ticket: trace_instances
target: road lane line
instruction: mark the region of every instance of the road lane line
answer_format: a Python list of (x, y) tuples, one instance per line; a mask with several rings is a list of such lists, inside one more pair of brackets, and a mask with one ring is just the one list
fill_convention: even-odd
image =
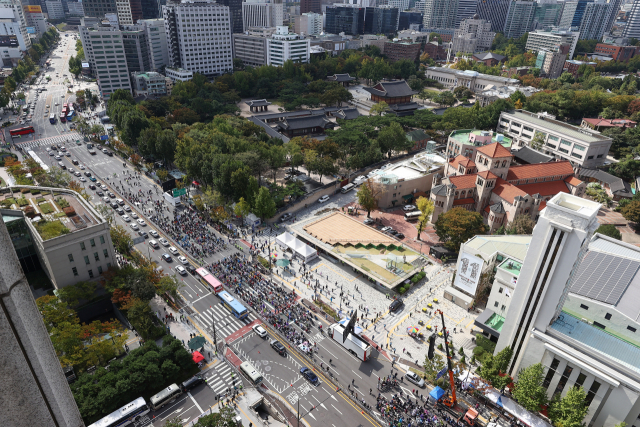
[(330, 405), (339, 413), (341, 414), (339, 415), (344, 415), (332, 404)]
[(187, 394), (189, 394), (188, 395), (200, 412), (201, 413), (203, 413), (204, 412), (197, 402), (193, 397), (189, 391)]
[(356, 373), (356, 372), (352, 370), (353, 373), (361, 379), (362, 379), (362, 377)]

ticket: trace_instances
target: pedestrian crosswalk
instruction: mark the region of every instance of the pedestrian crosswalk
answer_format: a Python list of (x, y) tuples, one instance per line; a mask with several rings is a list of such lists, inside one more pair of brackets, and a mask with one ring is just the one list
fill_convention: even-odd
[(37, 140), (14, 141), (14, 143), (24, 149), (28, 149), (40, 146), (45, 146), (53, 144), (66, 144), (70, 145), (66, 148), (72, 148), (71, 144), (75, 144), (75, 140), (82, 139), (82, 136), (76, 132), (74, 132), (64, 135), (58, 135), (53, 137), (45, 138)]
[(211, 334), (213, 333), (213, 324), (215, 320), (216, 335), (220, 338), (225, 338), (256, 319), (256, 316), (252, 313), (248, 314), (247, 320), (240, 320), (235, 317), (221, 304), (216, 304), (211, 307), (200, 314), (199, 319)]
[[(216, 365), (210, 370), (205, 373), (207, 384), (213, 391), (217, 395), (225, 394), (228, 390), (232, 391), (234, 390), (234, 386), (232, 374), (236, 375), (230, 367), (228, 363), (222, 362)], [(239, 380), (235, 384), (240, 385)]]

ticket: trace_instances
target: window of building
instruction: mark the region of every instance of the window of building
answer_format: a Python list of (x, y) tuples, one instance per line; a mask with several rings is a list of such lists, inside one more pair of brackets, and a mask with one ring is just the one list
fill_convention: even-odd
[(585, 309), (583, 310), (588, 310), (589, 308), (589, 307), (583, 304), (580, 304), (580, 308)]
[(107, 268), (111, 268), (111, 263), (107, 263)]
[(603, 156), (604, 155), (601, 154), (597, 155), (597, 158), (602, 158)]
[(604, 330), (605, 329), (607, 328), (603, 325), (599, 323), (594, 321), (593, 324), (595, 326)]
[(104, 258), (108, 258), (109, 256), (108, 251), (109, 250), (105, 249), (103, 251)]
[(588, 156), (587, 160), (588, 158), (589, 160), (594, 158), (594, 156)]
[(575, 385), (578, 386), (582, 386), (586, 378), (586, 376), (585, 374), (581, 372), (576, 380)]
[(100, 243), (102, 244), (106, 243), (105, 242), (104, 236), (100, 236)]
[(90, 261), (88, 256), (84, 256), (85, 264), (88, 264), (86, 265), (90, 264)]
[(504, 288), (502, 287), (499, 288), (499, 293), (503, 293)]
[(610, 313), (606, 313), (605, 318), (606, 320), (610, 320), (612, 316)]
[(560, 138), (550, 135), (549, 135), (548, 139), (551, 140), (556, 141), (556, 143), (559, 139)]
[(601, 384), (599, 382), (595, 381), (594, 381), (591, 386), (587, 394), (586, 401), (587, 405), (590, 405)]
[(80, 242), (81, 249), (84, 250), (86, 249), (84, 242)]
[(554, 392), (554, 395), (559, 394), (561, 394), (572, 372), (573, 368), (567, 364), (562, 375)]
[(88, 271), (88, 273), (90, 278), (93, 278), (94, 277), (93, 272), (90, 268)]
[(99, 261), (99, 257), (98, 252), (95, 252), (94, 255), (95, 260), (98, 261)]
[(576, 145), (575, 144), (574, 149), (581, 151), (585, 151), (586, 147), (578, 145)]
[(546, 145), (551, 148), (554, 149), (558, 148), (556, 147), (558, 146), (548, 143)]
[(582, 155), (580, 155), (574, 152), (575, 153), (571, 153), (571, 156), (579, 159), (582, 159)]
[(627, 326), (627, 330), (628, 330), (634, 333), (638, 330), (637, 329), (631, 326)]
[(559, 360), (554, 358), (548, 370), (542, 385), (544, 388), (548, 388), (552, 379), (555, 374), (556, 371), (559, 364)]
[(499, 306), (499, 302), (497, 301), (495, 301), (494, 306), (497, 307)]
[(559, 148), (560, 153), (561, 152), (566, 153), (568, 154), (569, 152), (568, 150), (563, 148)]
[(74, 262), (74, 259), (72, 254), (68, 254), (68, 257), (70, 262)]
[(561, 139), (560, 142), (563, 145), (571, 146), (572, 144), (572, 143), (563, 139)]
[(98, 266), (97, 269), (98, 269), (98, 273), (101, 274), (103, 273), (103, 270), (101, 266)]
[(72, 271), (74, 275), (74, 276), (78, 276), (78, 272), (76, 267), (74, 267), (73, 266)]
[(90, 239), (90, 243), (91, 247), (95, 247), (95, 239)]

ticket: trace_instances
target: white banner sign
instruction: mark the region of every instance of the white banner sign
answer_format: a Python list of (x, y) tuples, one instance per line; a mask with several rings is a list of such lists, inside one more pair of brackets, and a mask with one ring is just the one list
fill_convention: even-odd
[(462, 253), (459, 258), (458, 262), (457, 273), (455, 279), (454, 286), (473, 296), (474, 296), (482, 273), (482, 269), (484, 261), (477, 257), (464, 253)]

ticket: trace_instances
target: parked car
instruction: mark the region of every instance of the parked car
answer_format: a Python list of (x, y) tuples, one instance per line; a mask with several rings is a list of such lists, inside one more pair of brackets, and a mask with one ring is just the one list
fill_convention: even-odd
[(374, 223), (376, 221), (372, 218), (367, 218), (362, 222), (366, 225), (369, 225)]
[(179, 255), (178, 260), (184, 265), (188, 264), (188, 260), (184, 256), (180, 256)]
[(276, 340), (272, 340), (270, 344), (272, 348), (277, 351), (280, 355), (285, 355), (286, 353), (286, 349), (283, 344)]
[(183, 276), (187, 275), (187, 272), (185, 268), (179, 265), (175, 269), (179, 274)]
[(162, 259), (167, 262), (172, 262), (172, 258), (169, 254), (165, 253), (162, 254)]
[(318, 200), (319, 203), (323, 203), (329, 200), (330, 197), (327, 195), (323, 195), (325, 196), (320, 197)]
[(320, 382), (316, 374), (307, 367), (303, 367), (300, 369), (300, 373), (308, 380), (313, 384), (316, 385)]
[(413, 211), (417, 208), (413, 205), (405, 205), (403, 208), (404, 211)]
[(179, 253), (177, 249), (175, 247), (171, 246), (168, 249), (170, 253), (172, 253), (174, 255), (178, 255)]
[(284, 222), (291, 218), (293, 216), (292, 213), (286, 213), (280, 218), (280, 222)]
[(159, 238), (159, 233), (158, 235), (157, 231), (153, 230), (149, 230), (149, 234), (154, 237), (157, 238)]
[(159, 241), (163, 246), (167, 247), (169, 246), (169, 242), (165, 239), (164, 238), (160, 238)]
[(268, 337), (267, 336), (267, 331), (260, 325), (254, 325), (253, 328), (252, 328), (255, 333), (262, 338)]
[(389, 309), (390, 312), (394, 312), (400, 309), (404, 304), (402, 299), (396, 299), (390, 304)]

